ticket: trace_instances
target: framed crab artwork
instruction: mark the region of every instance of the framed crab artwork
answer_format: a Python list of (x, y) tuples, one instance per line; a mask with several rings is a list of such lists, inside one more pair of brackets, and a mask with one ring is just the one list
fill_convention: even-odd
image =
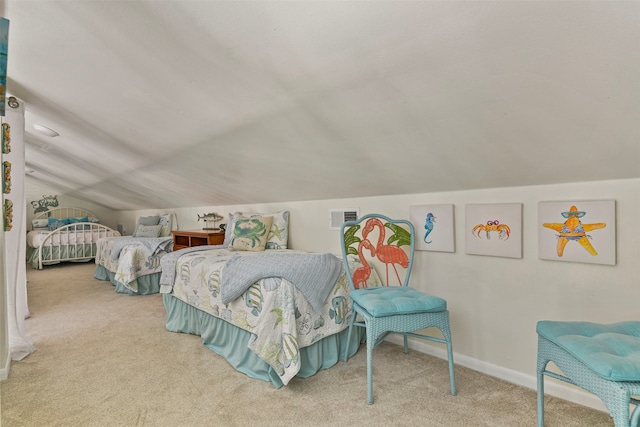
[(601, 201), (573, 201), (539, 202), (538, 207), (538, 254), (540, 259), (612, 265), (616, 265), (616, 245), (615, 200), (603, 200)]
[(507, 204), (469, 204), (465, 206), (465, 253), (475, 255), (482, 255), (513, 258), (522, 258), (522, 203), (509, 203)]

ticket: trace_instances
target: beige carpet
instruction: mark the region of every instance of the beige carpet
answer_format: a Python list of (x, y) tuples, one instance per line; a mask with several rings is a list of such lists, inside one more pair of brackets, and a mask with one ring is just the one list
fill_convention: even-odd
[[(458, 366), (456, 370), (458, 396), (450, 396), (446, 362), (414, 351), (406, 356), (397, 345), (383, 344), (374, 352), (374, 405), (366, 405), (366, 356), (363, 348), (347, 363), (343, 362), (308, 379), (295, 379), (286, 387), (275, 389), (268, 383), (252, 379), (234, 370), (220, 357), (202, 345), (199, 337), (168, 332), (164, 326), (165, 314), (160, 295), (132, 296), (116, 294), (111, 284), (93, 279), (94, 263), (47, 266), (41, 271), (28, 269), (28, 284), (31, 318), (27, 320), (27, 328), (38, 350), (23, 360), (12, 364), (9, 378), (1, 384), (2, 426), (294, 426), (536, 426), (536, 392)], [(546, 403), (547, 426), (613, 426), (607, 414), (547, 396)]]

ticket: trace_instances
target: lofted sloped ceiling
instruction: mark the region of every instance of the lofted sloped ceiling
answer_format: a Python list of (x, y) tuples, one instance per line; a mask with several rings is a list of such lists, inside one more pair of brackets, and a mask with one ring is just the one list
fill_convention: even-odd
[[(26, 103), (26, 119), (27, 192), (38, 196), (45, 190), (121, 210), (262, 203), (463, 190), (640, 177), (640, 2), (474, 1), (343, 1), (33, 1), (5, 0), (4, 16), (10, 20), (7, 91)], [(36, 123), (55, 129), (61, 135), (50, 139), (33, 130)]]

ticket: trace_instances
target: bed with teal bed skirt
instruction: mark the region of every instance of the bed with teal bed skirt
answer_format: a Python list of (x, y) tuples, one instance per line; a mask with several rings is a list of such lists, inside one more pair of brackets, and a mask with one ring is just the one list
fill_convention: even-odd
[(126, 284), (126, 285), (116, 279), (116, 273), (108, 270), (103, 265), (96, 265), (94, 272), (94, 278), (103, 281), (108, 281), (115, 287), (115, 291), (118, 293), (133, 295), (146, 295), (158, 293), (160, 288), (159, 281), (161, 273), (160, 272), (139, 276)]
[(299, 287), (283, 277), (266, 276), (252, 283), (244, 292), (231, 296), (225, 293), (225, 274), (231, 275), (230, 259), (242, 258), (246, 260), (271, 256), (269, 265), (276, 253), (287, 254), (298, 251), (285, 250), (258, 252), (236, 252), (223, 248), (202, 247), (183, 254), (184, 250), (170, 253), (162, 262), (175, 258), (174, 265), (162, 267), (176, 273), (169, 282), (161, 280), (161, 291), (167, 315), (166, 328), (172, 332), (200, 335), (205, 346), (226, 359), (233, 368), (253, 378), (269, 382), (277, 388), (287, 385), (294, 377), (305, 378), (334, 365), (344, 358), (353, 356), (359, 349), (363, 336), (357, 327), (348, 342), (348, 321), (351, 305), (349, 290), (343, 270), (339, 270), (321, 303), (312, 303)]
[[(163, 294), (163, 301), (167, 314), (166, 329), (172, 332), (185, 333), (201, 336), (204, 346), (226, 359), (233, 368), (252, 378), (272, 383), (275, 388), (283, 387), (283, 381), (274, 368), (249, 348), (249, 344), (253, 338), (253, 334), (223, 320), (196, 308), (168, 294)], [(345, 350), (350, 358), (358, 351), (363, 335), (363, 328), (355, 328), (350, 341), (348, 341), (348, 328), (338, 333), (324, 338), (309, 346), (300, 349), (300, 369), (295, 376), (301, 378), (309, 378), (321, 370), (330, 368), (339, 362)]]
[(161, 265), (160, 260), (172, 248), (172, 237), (153, 239), (154, 244), (142, 243), (145, 238), (123, 237), (114, 237), (97, 240), (96, 249), (94, 278), (104, 281), (108, 281), (114, 286), (117, 293), (133, 295), (146, 295), (158, 293), (160, 288)]
[(46, 211), (37, 213), (31, 221), (31, 230), (26, 235), (27, 253), (27, 265), (31, 265), (35, 269), (43, 269), (44, 266), (56, 264), (63, 262), (88, 262), (96, 257), (96, 242), (102, 238), (120, 236), (119, 232), (107, 226), (100, 224), (100, 220), (92, 213), (82, 208), (68, 207), (54, 207)]

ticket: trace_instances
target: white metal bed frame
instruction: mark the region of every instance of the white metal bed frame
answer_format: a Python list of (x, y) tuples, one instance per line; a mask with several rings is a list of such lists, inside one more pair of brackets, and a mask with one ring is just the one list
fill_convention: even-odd
[[(38, 269), (43, 269), (44, 264), (53, 264), (65, 261), (87, 261), (96, 257), (96, 250), (95, 243), (99, 238), (108, 237), (119, 237), (120, 233), (113, 229), (104, 225), (92, 221), (98, 218), (91, 212), (81, 208), (60, 207), (36, 214), (33, 219), (53, 218), (62, 219), (71, 217), (80, 218), (87, 216), (90, 222), (80, 222), (67, 225), (61, 227), (48, 233), (37, 249), (38, 253)], [(61, 257), (61, 246), (75, 246), (74, 255), (78, 253), (78, 247), (83, 247), (88, 244), (92, 244), (91, 255), (87, 256), (83, 253), (84, 256), (69, 256), (70, 251), (67, 250), (67, 257)], [(67, 244), (62, 244), (62, 232), (67, 235)], [(51, 248), (48, 255), (43, 254), (45, 246)], [(58, 244), (54, 245), (54, 236), (58, 236), (57, 240)], [(54, 249), (54, 247), (59, 247), (56, 255)], [(73, 240), (76, 243), (68, 243)], [(88, 235), (89, 239), (85, 239)]]

